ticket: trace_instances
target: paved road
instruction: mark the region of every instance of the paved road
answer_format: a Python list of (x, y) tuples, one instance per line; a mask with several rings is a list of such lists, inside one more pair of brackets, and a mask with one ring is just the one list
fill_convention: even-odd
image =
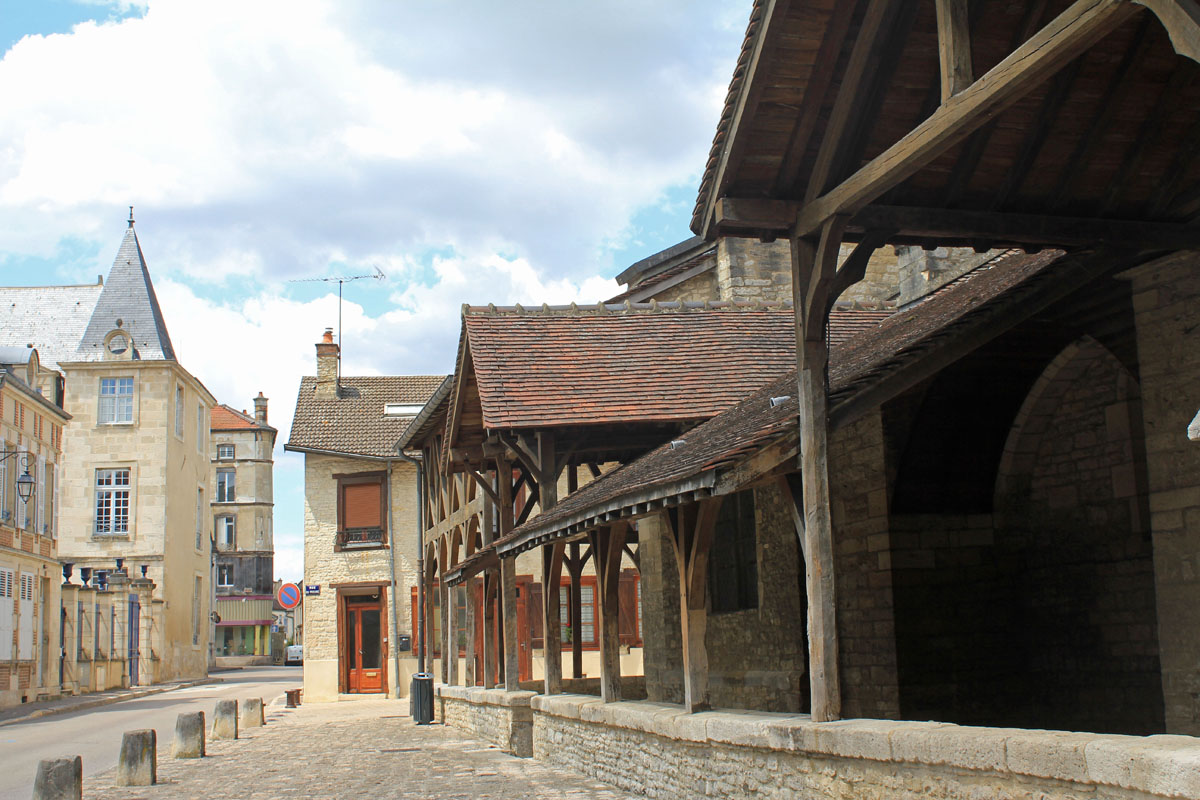
[(0, 800), (29, 800), (38, 763), (43, 758), (82, 755), (86, 787), (87, 777), (116, 767), (122, 731), (146, 728), (157, 729), (160, 758), (169, 756), (177, 714), (186, 711), (205, 711), (210, 719), (216, 700), (261, 696), (267, 704), (288, 688), (299, 688), (302, 679), (300, 667), (257, 667), (218, 674), (224, 682), (179, 689), (82, 711), (46, 717), (0, 727)]
[(390, 800), (396, 798), (419, 800), (633, 800), (632, 796), (581, 775), (501, 753), (497, 748), (439, 724), (419, 726), (412, 723), (405, 700), (362, 699), (335, 703), (304, 703), (299, 709), (270, 708), (266, 727), (246, 730), (242, 739), (208, 742), (208, 757), (201, 759), (174, 759), (160, 746), (158, 785), (150, 787), (115, 787), (115, 770), (85, 780), (83, 800), (350, 800)]

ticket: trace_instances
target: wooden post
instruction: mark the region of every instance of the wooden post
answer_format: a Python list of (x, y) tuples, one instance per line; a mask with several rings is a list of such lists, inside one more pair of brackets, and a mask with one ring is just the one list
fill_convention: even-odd
[[(509, 691), (519, 690), (519, 641), (516, 600), (517, 594), (515, 567), (515, 558), (500, 559), (500, 584), (503, 652), (504, 656), (503, 675), (505, 689)], [(500, 503), (498, 510), (499, 536), (503, 537), (512, 530), (514, 523), (514, 501), (511, 463), (501, 455), (497, 460), (497, 474)]]
[(448, 587), (445, 595), (446, 609), (445, 615), (447, 634), (446, 638), (447, 644), (445, 651), (449, 666), (447, 673), (447, 683), (451, 685), (458, 685), (458, 670), (457, 597), (460, 591), (460, 587)]
[(619, 645), (619, 587), (620, 569), (624, 543), (628, 530), (628, 523), (622, 522), (599, 528), (591, 535), (600, 601), (600, 612), (601, 699), (607, 703), (621, 700), (621, 671)]
[(571, 555), (568, 569), (570, 576), (570, 584), (568, 596), (569, 612), (568, 617), (572, 630), (572, 676), (576, 679), (583, 679), (581, 628), (581, 580), (583, 563), (581, 559), (579, 543), (573, 542), (570, 546)]
[(836, 273), (837, 255), (846, 219), (836, 217), (823, 223), (819, 243), (815, 246), (804, 238), (792, 238), (793, 278), (797, 339), (799, 424), (804, 511), (804, 551), (808, 605), (809, 652), (812, 719), (817, 722), (835, 720), (840, 717), (840, 693), (834, 571), (827, 451), (828, 416), (827, 411), (827, 348), (826, 326), (829, 288)]
[(450, 658), (448, 645), (450, 640), (450, 622), (449, 603), (450, 593), (445, 580), (445, 575), (443, 572), (439, 578), (439, 595), (440, 607), (441, 639), (439, 643), (442, 654), (441, 673), (441, 679), (444, 684), (450, 684)]
[(706, 642), (707, 614), (706, 603), (708, 555), (722, 498), (718, 497), (677, 507), (673, 522), (669, 514), (664, 514), (664, 521), (671, 532), (679, 578), (681, 632), (682, 636), (685, 711), (692, 713), (710, 708), (708, 696), (708, 664)]
[(543, 633), (543, 647), (545, 672), (544, 683), (544, 691), (546, 695), (562, 693), (562, 663), (560, 601), (559, 586), (562, 568), (564, 545), (561, 541), (542, 547), (543, 609), (544, 616)]
[(936, 8), (941, 79), (941, 98), (943, 103), (973, 83), (973, 73), (971, 57), (970, 31), (968, 21), (968, 0), (936, 0)]
[(465, 686), (476, 686), (478, 678), (478, 671), (475, 658), (477, 647), (477, 609), (476, 590), (478, 579), (473, 578), (463, 584), (466, 593), (465, 612), (466, 642), (466, 655), (464, 681)]
[(495, 574), (491, 571), (484, 573), (483, 588), (483, 611), (484, 617), (483, 632), (484, 636), (483, 647), (483, 686), (490, 689), (496, 686), (496, 671), (497, 665), (494, 657), (495, 649), (495, 627), (493, 598), (494, 592)]

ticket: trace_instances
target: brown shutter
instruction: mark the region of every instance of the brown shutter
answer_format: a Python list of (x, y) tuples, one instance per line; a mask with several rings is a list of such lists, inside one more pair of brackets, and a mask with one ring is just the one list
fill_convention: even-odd
[(381, 484), (377, 483), (345, 484), (343, 495), (343, 517), (345, 529), (362, 528), (373, 528), (382, 527), (380, 518), (381, 506)]
[(619, 609), (619, 640), (622, 645), (634, 646), (637, 637), (636, 622), (636, 598), (635, 577), (630, 571), (623, 571), (620, 576), (618, 593)]
[(544, 622), (543, 618), (544, 612), (542, 584), (538, 583), (533, 583), (530, 588), (530, 603), (526, 606), (529, 617), (531, 648), (536, 649), (544, 648)]

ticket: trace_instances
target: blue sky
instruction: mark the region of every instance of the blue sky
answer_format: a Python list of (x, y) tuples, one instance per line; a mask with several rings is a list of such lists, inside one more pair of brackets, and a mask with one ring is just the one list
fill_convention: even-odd
[(271, 421), (281, 429), (276, 456), (276, 575), (297, 580), (302, 561), (302, 460), (283, 451), (300, 376), (314, 372), (313, 342), (337, 320), (336, 285), (306, 279), (384, 271), (387, 280), (347, 283), (344, 306), (344, 374), (433, 374), (451, 371), (462, 303), (595, 302), (619, 291), (611, 278), (631, 263), (688, 237), (690, 211), (750, 9), (750, 1), (680, 0), (563, 3), (408, 0), (113, 0), (0, 0), (0, 284), (31, 285), (92, 282), (112, 265), (130, 206), (179, 359), (223, 402), (241, 409), (261, 390), (271, 399)]

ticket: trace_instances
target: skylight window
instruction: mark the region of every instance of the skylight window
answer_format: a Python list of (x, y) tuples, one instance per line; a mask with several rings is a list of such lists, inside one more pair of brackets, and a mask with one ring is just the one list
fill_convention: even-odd
[(400, 403), (386, 403), (384, 409), (385, 416), (415, 416), (424, 408), (424, 404)]

